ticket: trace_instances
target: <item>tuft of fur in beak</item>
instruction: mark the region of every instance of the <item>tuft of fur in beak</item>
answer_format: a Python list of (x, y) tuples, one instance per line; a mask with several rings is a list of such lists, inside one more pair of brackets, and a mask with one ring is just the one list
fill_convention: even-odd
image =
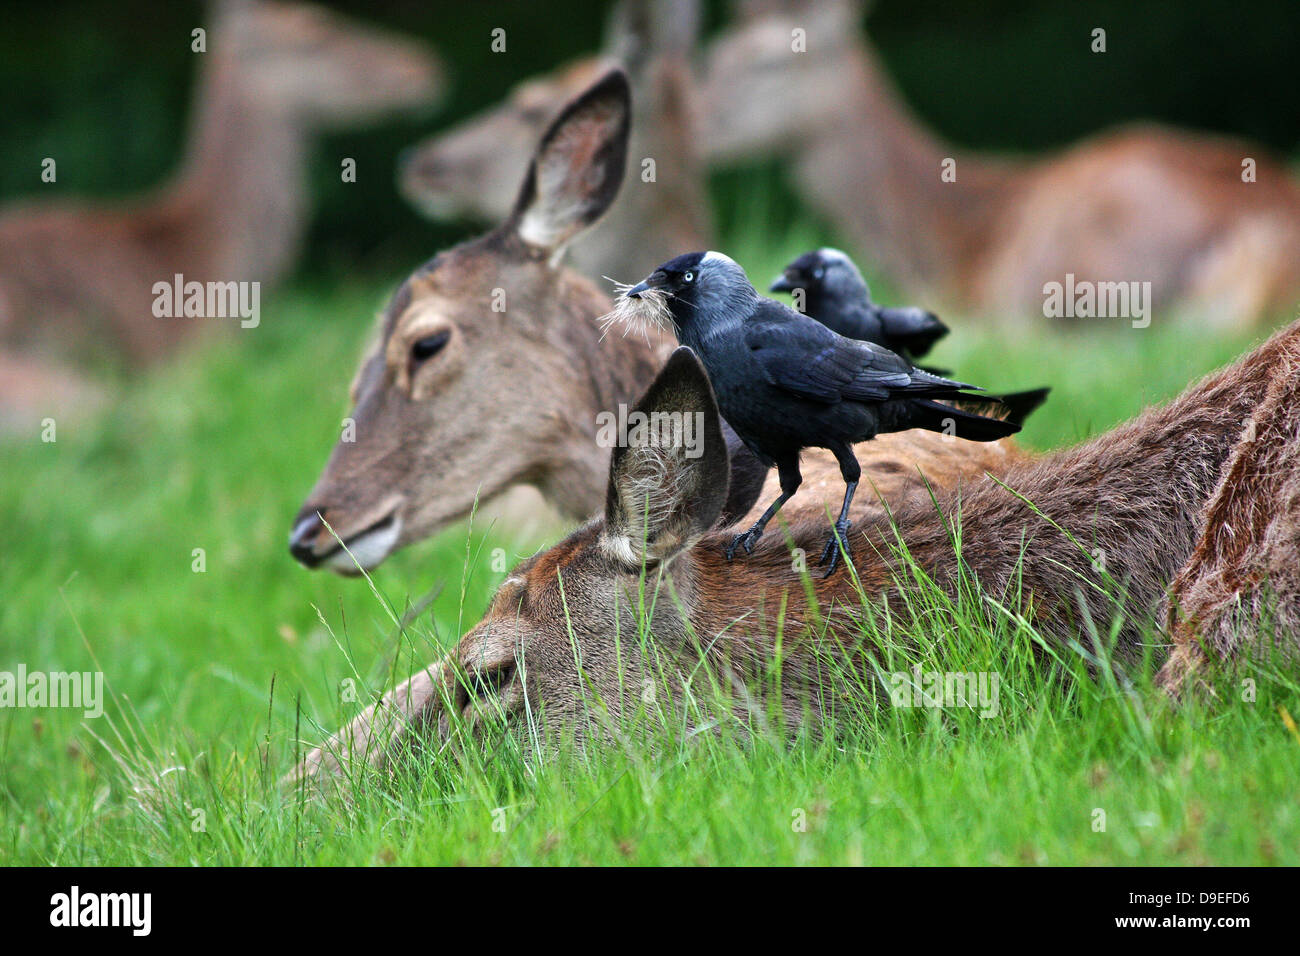
[(625, 294), (636, 285), (611, 280), (615, 286), (615, 296), (613, 308), (598, 320), (602, 330), (602, 339), (615, 325), (622, 325), (624, 337), (632, 331), (649, 341), (649, 331), (653, 328), (668, 331), (673, 331), (672, 315), (668, 306), (669, 293), (653, 288), (642, 289), (634, 299)]

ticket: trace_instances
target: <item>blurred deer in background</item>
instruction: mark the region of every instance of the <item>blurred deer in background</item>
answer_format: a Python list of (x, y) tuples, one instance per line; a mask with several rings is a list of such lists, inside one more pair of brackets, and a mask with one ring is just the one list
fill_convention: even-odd
[[(1149, 281), (1156, 308), (1185, 307), (1206, 322), (1233, 326), (1293, 307), (1300, 296), (1300, 186), (1256, 145), (1146, 124), (1109, 131), (1041, 160), (1006, 160), (958, 149), (930, 131), (907, 105), (861, 32), (862, 4), (859, 0), (811, 0), (805, 3), (760, 4), (768, 15), (749, 18), (710, 45), (703, 75), (701, 143), (710, 162), (783, 155), (791, 161), (794, 186), (802, 199), (899, 281), (964, 310), (1043, 315), (1045, 283), (1066, 281), (1067, 273), (1087, 282)], [(805, 30), (807, 53), (794, 50), (795, 30)], [(1244, 181), (1245, 160), (1254, 160), (1254, 181)], [(946, 167), (956, 179), (943, 181)]]
[[(1156, 309), (1185, 309), (1207, 323), (1236, 326), (1293, 306), (1300, 297), (1300, 190), (1284, 168), (1255, 145), (1146, 124), (1111, 130), (1042, 160), (1010, 159), (962, 150), (936, 136), (909, 108), (861, 31), (863, 5), (857, 0), (791, 0), (737, 4), (738, 18), (707, 47), (696, 100), (693, 152), (710, 166), (782, 157), (789, 162), (793, 186), (809, 208), (835, 227), (860, 255), (921, 296), (966, 311), (1042, 316), (1047, 282), (1149, 282)], [(521, 85), (506, 103), (424, 143), (404, 172), (405, 193), (427, 210), (503, 214), (501, 179), (526, 156), (528, 136), (590, 76), (594, 61), (583, 61)], [(656, 204), (638, 214), (642, 230), (656, 236), (654, 216), (671, 212), (698, 159), (668, 191), (646, 190)], [(610, 262), (578, 259), (589, 275), (601, 274)], [(1244, 181), (1246, 159), (1252, 160), (1253, 181)], [(803, 31), (803, 53), (795, 48), (795, 31)], [(705, 248), (682, 241), (672, 249)]]
[(430, 137), (413, 148), (399, 166), (399, 181), (405, 197), (433, 218), (471, 218), (495, 223), (509, 214), (519, 172), (527, 164), (538, 139), (562, 108), (612, 67), (624, 68), (632, 85), (631, 176), (617, 201), (596, 228), (576, 241), (568, 254), (571, 266), (588, 277), (627, 277), (684, 249), (707, 248), (713, 235), (704, 169), (698, 153), (691, 58), (699, 27), (699, 0), (621, 0), (611, 15), (602, 55), (576, 60), (545, 76), (519, 83), (503, 104)]
[[(398, 548), (427, 537), (511, 488), (531, 484), (569, 520), (582, 520), (601, 506), (610, 452), (598, 442), (599, 415), (632, 403), (651, 381), (670, 346), (670, 339), (602, 336), (598, 320), (613, 304), (592, 282), (559, 264), (564, 248), (594, 223), (613, 202), (623, 179), (629, 132), (629, 86), (623, 73), (613, 70), (568, 105), (535, 147), (514, 207), (497, 229), (437, 255), (403, 282), (382, 316), (379, 340), (363, 360), (352, 387), (354, 433), (339, 441), (293, 524), (289, 549), (307, 567), (323, 566), (347, 574), (374, 567)], [(890, 503), (925, 489), (925, 480), (944, 487), (1004, 469), (1023, 455), (1008, 441), (984, 444), (919, 431), (879, 437), (856, 448), (868, 483)], [(838, 501), (843, 487), (832, 455), (809, 454), (803, 487), (810, 500)], [(777, 491), (761, 487), (768, 471), (754, 462), (728, 503), (733, 516), (745, 515), (759, 495)], [(882, 506), (870, 495), (861, 506), (865, 513)]]
[(231, 0), (216, 5), (206, 53), (196, 54), (200, 74), (182, 167), (171, 181), (143, 200), (121, 204), (33, 200), (6, 209), (0, 217), (0, 346), (32, 355), (82, 359), (114, 351), (134, 365), (167, 356), (186, 338), (216, 323), (155, 316), (153, 284), (182, 274), (187, 282), (276, 281), (294, 264), (307, 221), (306, 155), (313, 133), (371, 121), (389, 112), (430, 103), (441, 74), (431, 54), (409, 39), (369, 28), (312, 5)]
[[(1118, 658), (1134, 659), (1169, 582), (1194, 550), (1204, 509), (1261, 393), (1288, 378), (1285, 417), (1296, 419), (1295, 375), (1300, 365), (1300, 323), (1296, 323), (1234, 365), (1189, 388), (1181, 397), (1077, 448), (1007, 469), (1002, 482), (986, 478), (928, 500), (913, 500), (856, 527), (850, 544), (861, 586), (848, 574), (807, 583), (784, 540), (764, 539), (747, 563), (729, 563), (722, 554), (730, 535), (715, 526), (725, 495), (727, 456), (713, 395), (702, 367), (688, 348), (676, 352), (638, 406), (648, 413), (705, 414), (703, 455), (692, 459), (683, 445), (647, 440), (613, 452), (605, 511), (555, 547), (523, 562), (502, 585), (484, 618), (444, 660), (414, 675), (307, 757), (292, 778), (337, 772), (351, 756), (379, 764), (399, 746), (425, 739), (445, 741), (458, 717), (473, 729), (481, 719), (503, 715), (521, 736), (540, 722), (581, 738), (616, 740), (619, 720), (643, 712), (645, 680), (667, 683), (667, 693), (653, 705), (670, 722), (693, 728), (684, 688), (704, 660), (735, 693), (741, 726), (779, 714), (788, 732), (834, 720), (835, 694), (826, 679), (837, 661), (851, 673), (870, 674), (875, 648), (863, 628), (863, 599), (885, 603), (892, 617), (906, 618), (915, 579), (896, 545), (901, 540), (914, 563), (950, 596), (972, 575), (991, 598), (1028, 617), (1048, 640), (1087, 639), (1088, 629), (1118, 634)], [(824, 519), (807, 511), (792, 528), (793, 545), (813, 554), (825, 535)], [(647, 643), (638, 642), (637, 607), (650, 607)], [(779, 657), (780, 680), (762, 679)], [(1294, 575), (1295, 537), (1285, 550)]]

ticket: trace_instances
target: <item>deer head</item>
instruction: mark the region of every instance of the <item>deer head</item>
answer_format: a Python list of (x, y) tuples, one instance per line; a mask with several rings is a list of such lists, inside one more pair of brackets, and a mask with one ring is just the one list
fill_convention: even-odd
[(423, 45), (394, 33), (372, 28), (311, 4), (272, 2), (268, 0), (228, 0), (218, 5), (212, 54), (234, 73), (262, 108), (273, 107), (289, 119), (320, 127), (352, 125), (396, 109), (421, 105), (431, 101), (442, 80), (441, 67)]
[[(464, 637), (452, 654), (371, 709), (345, 734), (309, 755), (298, 774), (336, 768), (347, 752), (381, 757), (384, 737), (409, 729), (411, 717), (430, 734), (445, 739), (461, 721), (472, 730), (483, 721), (504, 719), (515, 731), (523, 727), (525, 710), (544, 702), (548, 726), (581, 737), (608, 738), (621, 716), (645, 705), (641, 695), (650, 675), (679, 687), (674, 661), (698, 657), (686, 607), (696, 601), (690, 549), (721, 516), (728, 493), (728, 451), (708, 376), (690, 348), (679, 348), (633, 411), (665, 426), (631, 431), (627, 444), (616, 448), (611, 458), (605, 511), (556, 547), (523, 562), (500, 587), (483, 621)], [(637, 609), (640, 605), (653, 606), (648, 616), (654, 650), (637, 641)], [(699, 416), (701, 441), (685, 441), (680, 423)]]
[(859, 37), (862, 5), (854, 0), (812, 2), (760, 5), (734, 27), (720, 35), (707, 49), (701, 90), (703, 143), (709, 161), (734, 161), (801, 151), (826, 128), (833, 128), (858, 107), (849, 95), (862, 71), (862, 45)]
[(616, 64), (628, 74), (633, 93), (632, 141), (629, 150), (637, 173), (596, 231), (576, 242), (569, 259), (587, 276), (620, 275), (647, 261), (664, 261), (684, 248), (707, 247), (711, 231), (703, 170), (699, 160), (691, 54), (699, 23), (698, 0), (623, 0), (613, 6), (601, 57), (585, 57), (517, 85), (503, 102), (410, 148), (399, 162), (398, 181), (407, 200), (434, 219), (471, 218), (494, 222), (508, 214), (515, 177), (528, 161), (537, 139), (559, 109)]
[[(458, 646), (448, 670), (456, 676), (452, 706), (473, 723), (482, 713), (521, 717), (527, 701), (545, 701), (548, 714), (562, 726), (586, 733), (587, 708), (595, 693), (614, 716), (637, 706), (644, 676), (651, 668), (636, 640), (635, 614), (641, 589), (661, 595), (650, 615), (658, 666), (688, 652), (691, 638), (684, 607), (669, 595), (674, 563), (720, 518), (728, 491), (728, 455), (708, 377), (692, 352), (684, 348), (676, 351), (635, 410), (669, 419), (700, 416), (704, 428), (700, 443), (674, 442), (671, 429), (652, 431), (613, 451), (605, 514), (572, 535), (560, 546), (523, 562), (499, 589), (484, 620)], [(445, 714), (439, 725), (444, 732), (450, 728)], [(609, 639), (622, 631), (626, 642)]]
[(405, 199), (435, 220), (466, 218), (493, 223), (509, 216), (520, 170), (527, 166), (539, 139), (560, 108), (584, 91), (613, 65), (597, 58), (585, 58), (518, 85), (501, 105), (439, 133), (405, 151), (399, 161), (398, 182)]
[(625, 75), (614, 70), (572, 102), (550, 126), (536, 150), (511, 213), (503, 225), (484, 236), (438, 255), (403, 282), (383, 314), (379, 341), (363, 361), (352, 387), (354, 433), (345, 432), (293, 525), (291, 551), (302, 563), (350, 573), (356, 567), (326, 526), (326, 521), (363, 567), (373, 567), (398, 546), (424, 537), (515, 483), (532, 483), (571, 516), (583, 517), (600, 488), (580, 487), (583, 475), (598, 475), (607, 451), (596, 445), (596, 413), (631, 395), (651, 375), (649, 349), (625, 350), (626, 365), (602, 351), (595, 320), (609, 303), (590, 283), (557, 264), (565, 245), (602, 215), (619, 189), (624, 170), (629, 119), (629, 91)]

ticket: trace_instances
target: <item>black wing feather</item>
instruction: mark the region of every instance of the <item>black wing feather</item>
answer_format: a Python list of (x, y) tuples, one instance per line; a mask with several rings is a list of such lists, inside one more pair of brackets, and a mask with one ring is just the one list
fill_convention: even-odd
[(906, 395), (919, 397), (948, 395), (970, 387), (914, 368), (899, 355), (872, 343), (845, 338), (819, 323), (772, 301), (773, 310), (760, 306), (746, 324), (745, 339), (750, 352), (768, 383), (800, 397), (832, 405), (844, 400), (881, 401)]

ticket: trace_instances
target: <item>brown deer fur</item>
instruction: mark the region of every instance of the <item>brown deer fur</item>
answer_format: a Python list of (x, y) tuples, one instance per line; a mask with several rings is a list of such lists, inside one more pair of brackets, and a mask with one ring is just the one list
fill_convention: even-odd
[[(690, 64), (699, 18), (698, 0), (626, 0), (616, 5), (607, 32), (604, 56), (580, 59), (518, 85), (501, 106), (473, 117), (418, 144), (398, 172), (405, 197), (424, 212), (438, 218), (474, 217), (492, 223), (509, 214), (515, 185), (541, 135), (560, 110), (616, 64), (626, 70), (633, 88), (629, 174), (619, 198), (592, 231), (576, 238), (565, 257), (576, 270), (590, 278), (628, 279), (685, 250), (711, 248), (712, 228), (704, 169), (697, 137), (695, 86)], [(653, 178), (649, 178), (645, 160), (653, 160)]]
[[(620, 244), (627, 235), (649, 235), (653, 247), (674, 239), (669, 221), (700, 162), (714, 166), (780, 157), (788, 160), (792, 183), (808, 209), (828, 221), (865, 261), (876, 264), (930, 303), (991, 315), (1041, 316), (1048, 282), (1151, 282), (1152, 309), (1162, 317), (1181, 310), (1208, 324), (1241, 325), (1289, 309), (1300, 299), (1300, 190), (1283, 165), (1255, 144), (1148, 124), (1110, 129), (1041, 159), (1011, 159), (966, 151), (940, 139), (908, 106), (861, 32), (861, 4), (855, 0), (744, 5), (743, 16), (708, 45), (698, 89), (677, 73), (677, 88), (691, 91), (697, 108), (675, 115), (646, 106), (666, 130), (680, 128), (683, 115), (696, 117), (690, 163), (660, 178), (670, 188), (645, 187), (636, 194), (648, 201), (622, 211), (606, 235), (621, 241), (600, 251), (599, 275), (621, 259), (638, 256), (636, 243)], [(505, 170), (523, 165), (531, 138), (595, 67), (587, 59), (522, 84), (505, 103), (425, 142), (407, 169), (407, 195), (427, 210), (499, 211), (507, 193), (492, 187)], [(637, 268), (623, 269), (639, 276), (662, 259), (645, 252)], [(669, 151), (648, 132), (645, 147), (662, 159)], [(806, 54), (791, 48), (795, 29), (806, 33)], [(1254, 160), (1254, 182), (1243, 182), (1243, 160)], [(954, 181), (941, 178), (946, 160), (953, 160)], [(706, 246), (680, 242), (674, 252)]]
[[(879, 261), (897, 278), (958, 308), (990, 314), (1042, 315), (1045, 283), (1064, 282), (1067, 273), (1087, 282), (1150, 281), (1155, 311), (1188, 310), (1205, 322), (1234, 326), (1291, 308), (1300, 296), (1300, 189), (1281, 164), (1253, 144), (1150, 125), (1110, 130), (1042, 159), (1011, 161), (958, 149), (927, 129), (906, 104), (860, 31), (861, 5), (857, 0), (820, 0), (746, 22), (711, 45), (700, 96), (710, 160), (782, 154), (792, 158), (794, 185), (807, 204), (839, 228), (869, 261)], [(808, 53), (793, 52), (790, 39), (795, 28), (806, 30)], [(1243, 160), (1255, 159), (1255, 182), (1243, 182)], [(942, 180), (943, 162), (954, 160), (955, 181)]]
[[(584, 519), (601, 505), (610, 451), (597, 445), (598, 414), (634, 402), (651, 381), (666, 352), (666, 340), (602, 334), (597, 321), (612, 305), (593, 283), (557, 263), (566, 245), (592, 225), (616, 194), (629, 118), (617, 96), (600, 94), (604, 79), (569, 105), (538, 146), (516, 206), (500, 228), (438, 255), (401, 285), (382, 318), (380, 340), (365, 358), (353, 386), (355, 436), (340, 440), (294, 522), (293, 539), (312, 550), (307, 560), (346, 574), (378, 563), (395, 549), (428, 536), (516, 485), (533, 485), (570, 520)], [(1009, 442), (975, 443), (924, 431), (882, 436), (857, 448), (865, 483), (891, 502), (925, 486), (921, 476), (942, 487), (1004, 469), (1023, 457)], [(832, 455), (810, 453), (800, 498), (807, 503), (840, 501), (844, 485)], [(441, 351), (415, 369), (409, 360), (413, 343), (441, 332), (450, 337)], [(880, 508), (877, 497), (864, 495), (859, 516)], [(768, 502), (778, 494), (774, 475), (759, 499)]]
[(1207, 660), (1231, 661), (1244, 651), (1263, 656), (1273, 649), (1293, 656), (1300, 648), (1300, 351), (1281, 356), (1274, 378), (1243, 432), (1200, 519), (1201, 532), (1190, 557), (1174, 579), (1163, 617), (1175, 645), (1158, 678), (1163, 687), (1178, 695)]
[[(727, 534), (708, 530), (718, 506), (692, 467), (716, 470), (718, 450), (706, 441), (702, 464), (663, 460), (663, 448), (620, 449), (612, 463), (607, 511), (555, 547), (522, 563), (502, 585), (485, 617), (441, 663), (418, 673), (305, 759), (294, 777), (333, 773), (350, 754), (378, 763), (399, 743), (448, 734), (453, 709), (472, 725), (485, 713), (502, 712), (520, 728), (525, 711), (580, 735), (610, 736), (608, 720), (637, 710), (644, 676), (666, 670), (673, 696), (702, 653), (746, 688), (740, 706), (756, 700), (767, 714), (769, 683), (749, 681), (773, 658), (774, 621), (784, 615), (780, 706), (790, 729), (820, 718), (816, 654), (802, 625), (811, 619), (803, 584), (785, 544), (771, 534), (748, 559), (728, 563), (721, 553)], [(1012, 610), (1029, 615), (1046, 636), (1058, 640), (1086, 634), (1084, 616), (1104, 635), (1119, 614), (1121, 650), (1131, 649), (1142, 625), (1152, 620), (1168, 582), (1193, 553), (1205, 509), (1260, 397), (1284, 377), (1293, 381), (1300, 358), (1299, 321), (1232, 366), (1189, 388), (1181, 397), (1076, 448), (1008, 469), (1004, 486), (990, 479), (938, 496), (938, 506), (910, 501), (896, 509), (897, 530), (912, 556), (943, 588), (952, 589), (957, 572), (949, 522), (960, 523), (962, 560), (989, 594), (1009, 602), (1017, 575), (1022, 599)], [(888, 521), (878, 520), (855, 528), (850, 547), (864, 592), (904, 612)], [(815, 582), (816, 615), (831, 625), (821, 645), (854, 656), (860, 598), (849, 574)], [(714, 409), (703, 371), (674, 357), (647, 399), (655, 410)], [(653, 661), (633, 638), (638, 582), (644, 572), (656, 598), (650, 624)], [(804, 512), (791, 529), (795, 544), (814, 554), (826, 528)], [(1097, 556), (1124, 599), (1122, 605), (1088, 585), (1101, 582)], [(641, 522), (635, 502), (647, 493), (657, 506)], [(1283, 540), (1281, 548), (1294, 568), (1294, 540)], [(1296, 415), (1293, 391), (1283, 400), (1290, 420)]]
[(306, 221), (305, 150), (314, 131), (366, 121), (389, 111), (429, 102), (439, 73), (432, 56), (412, 40), (370, 29), (312, 5), (240, 0), (219, 4), (205, 54), (195, 54), (200, 73), (192, 130), (179, 174), (150, 197), (128, 204), (34, 201), (6, 209), (0, 219), (0, 347), (79, 360), (109, 350), (136, 364), (164, 357), (187, 338), (220, 322), (153, 315), (154, 284), (180, 274), (188, 281), (276, 281), (293, 265)]

